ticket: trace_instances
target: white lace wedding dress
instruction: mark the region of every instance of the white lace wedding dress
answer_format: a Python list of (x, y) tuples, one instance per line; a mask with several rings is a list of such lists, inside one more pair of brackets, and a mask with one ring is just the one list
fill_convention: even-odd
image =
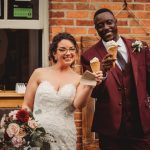
[(76, 150), (76, 130), (74, 122), (74, 109), (72, 106), (72, 102), (75, 96), (76, 90), (76, 89), (75, 85), (71, 84), (67, 84), (60, 88), (57, 92), (52, 85), (48, 81), (44, 81), (40, 83), (35, 95), (33, 114), (38, 122), (45, 128), (46, 132), (47, 132), (53, 135), (56, 142), (54, 142), (50, 143), (51, 147), (51, 150)]

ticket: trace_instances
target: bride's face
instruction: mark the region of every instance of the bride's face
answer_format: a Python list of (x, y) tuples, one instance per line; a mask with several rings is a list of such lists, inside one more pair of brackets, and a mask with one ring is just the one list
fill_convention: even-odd
[(55, 56), (56, 60), (57, 58), (57, 63), (60, 63), (61, 65), (70, 66), (75, 61), (76, 55), (77, 50), (76, 49), (74, 45), (70, 40), (64, 39), (62, 40), (58, 43), (58, 44)]

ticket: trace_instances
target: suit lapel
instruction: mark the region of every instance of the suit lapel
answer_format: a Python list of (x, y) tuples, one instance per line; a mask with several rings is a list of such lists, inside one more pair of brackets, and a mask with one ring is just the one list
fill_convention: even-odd
[[(129, 40), (122, 38), (125, 43), (127, 50), (128, 54), (128, 58), (129, 56), (131, 60), (131, 64), (133, 69), (133, 74), (135, 79), (136, 87), (138, 85), (137, 80), (138, 82), (137, 78), (138, 80), (138, 68), (136, 54), (132, 52), (133, 48), (132, 50), (132, 42), (133, 41)], [(117, 69), (113, 69), (109, 70), (111, 71), (118, 84), (121, 85), (120, 81), (119, 80), (116, 70)]]
[(131, 61), (131, 63), (133, 70), (133, 74), (135, 79), (136, 87), (138, 85), (137, 80), (138, 82), (138, 67), (137, 62), (136, 53), (131, 52), (133, 51), (132, 47), (132, 43), (133, 41), (122, 38), (124, 41), (125, 42), (128, 53), (129, 56), (127, 57), (130, 57)]
[(102, 42), (102, 40), (96, 45), (98, 46), (96, 50), (96, 51), (98, 54), (98, 55), (100, 58), (102, 60), (104, 56), (108, 53)]

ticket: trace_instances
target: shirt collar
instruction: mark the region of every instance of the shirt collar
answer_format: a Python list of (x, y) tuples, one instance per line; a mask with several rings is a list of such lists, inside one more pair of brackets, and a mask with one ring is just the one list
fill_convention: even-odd
[[(120, 35), (119, 38), (116, 43), (120, 46), (122, 45), (123, 41)], [(104, 44), (105, 48), (106, 48), (106, 43), (102, 38), (102, 43)], [(108, 49), (106, 49), (106, 50), (107, 50)]]

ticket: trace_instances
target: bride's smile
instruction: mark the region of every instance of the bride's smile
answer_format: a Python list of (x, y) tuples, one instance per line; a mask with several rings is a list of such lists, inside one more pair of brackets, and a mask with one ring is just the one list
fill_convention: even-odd
[(62, 65), (66, 65), (70, 66), (75, 60), (76, 54), (77, 51), (72, 42), (66, 39), (61, 40), (58, 44), (58, 47), (56, 51), (55, 55), (54, 55), (57, 61), (57, 63), (61, 64)]

